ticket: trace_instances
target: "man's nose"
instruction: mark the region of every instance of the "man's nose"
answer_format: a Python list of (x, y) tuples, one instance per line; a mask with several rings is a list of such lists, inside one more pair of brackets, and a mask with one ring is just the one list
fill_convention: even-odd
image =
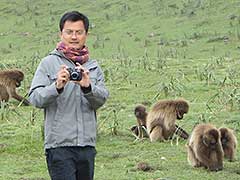
[(76, 39), (77, 38), (76, 33), (77, 32), (73, 32), (71, 37), (73, 38), (71, 39)]

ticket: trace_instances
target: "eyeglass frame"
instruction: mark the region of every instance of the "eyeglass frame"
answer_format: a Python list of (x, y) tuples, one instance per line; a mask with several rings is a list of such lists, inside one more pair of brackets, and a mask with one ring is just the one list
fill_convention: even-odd
[(68, 36), (73, 36), (75, 33), (75, 36), (80, 36), (86, 33), (86, 30), (80, 29), (82, 30), (74, 30), (68, 29), (64, 29), (63, 28), (62, 33), (66, 33), (64, 34)]

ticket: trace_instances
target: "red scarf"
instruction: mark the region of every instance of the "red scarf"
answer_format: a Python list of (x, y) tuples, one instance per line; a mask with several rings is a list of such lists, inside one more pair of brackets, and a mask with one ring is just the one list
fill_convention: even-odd
[(59, 42), (57, 45), (56, 49), (62, 52), (67, 58), (71, 60), (75, 63), (76, 62), (80, 62), (78, 63), (83, 64), (88, 61), (89, 57), (89, 52), (87, 47), (85, 46), (81, 49), (67, 47), (63, 42)]

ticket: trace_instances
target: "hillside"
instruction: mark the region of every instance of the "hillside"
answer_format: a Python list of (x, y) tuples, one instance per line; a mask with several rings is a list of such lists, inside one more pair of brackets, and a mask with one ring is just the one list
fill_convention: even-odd
[(66, 3), (60, 0), (58, 4), (64, 4), (64, 7), (57, 8), (55, 1), (48, 1), (34, 2), (30, 0), (22, 1), (3, 1), (1, 3), (1, 22), (4, 26), (1, 26), (1, 56), (10, 56), (14, 50), (18, 52), (21, 57), (25, 56), (29, 57), (37, 52), (42, 56), (48, 52), (49, 48), (53, 48), (58, 40), (57, 38), (58, 28), (58, 21), (60, 17), (66, 10), (73, 9), (80, 10), (89, 16), (91, 23), (90, 39), (88, 43), (92, 50), (94, 56), (101, 57), (115, 56), (120, 50), (124, 50), (125, 56), (138, 57), (144, 55), (145, 50), (148, 50), (152, 56), (156, 56), (158, 49), (160, 49), (164, 55), (169, 55), (169, 50), (176, 51), (176, 56), (196, 59), (217, 56), (237, 57), (239, 51), (238, 42), (240, 37), (239, 32), (240, 18), (238, 13), (239, 1), (233, 1), (226, 2), (223, 0), (214, 1), (194, 0), (170, 1), (160, 0), (153, 0), (143, 3), (138, 0), (126, 1), (100, 1), (92, 0), (87, 3), (81, 3), (81, 1), (73, 1)]

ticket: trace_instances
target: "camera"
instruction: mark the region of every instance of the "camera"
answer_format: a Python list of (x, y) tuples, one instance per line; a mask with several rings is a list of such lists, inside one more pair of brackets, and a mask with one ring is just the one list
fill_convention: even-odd
[(82, 73), (80, 69), (74, 68), (67, 68), (68, 71), (70, 75), (70, 80), (77, 81), (81, 81), (82, 77)]

